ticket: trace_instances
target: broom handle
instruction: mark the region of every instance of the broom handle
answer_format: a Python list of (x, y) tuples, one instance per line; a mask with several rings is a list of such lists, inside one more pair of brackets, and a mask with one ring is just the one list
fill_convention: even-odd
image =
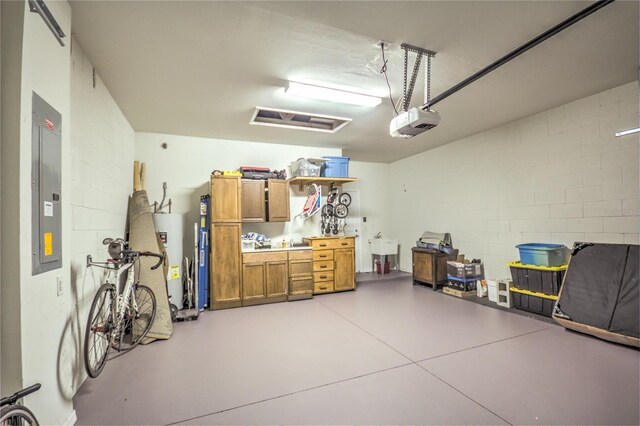
[(138, 161), (134, 161), (134, 179), (133, 186), (134, 192), (141, 190), (140, 173), (140, 162)]

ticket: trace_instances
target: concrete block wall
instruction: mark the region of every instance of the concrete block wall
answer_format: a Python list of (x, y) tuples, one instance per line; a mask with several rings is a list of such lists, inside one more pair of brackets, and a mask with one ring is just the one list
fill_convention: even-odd
[(71, 171), (70, 209), (71, 221), (70, 243), (65, 249), (65, 255), (70, 258), (71, 279), (69, 293), (70, 300), (69, 331), (63, 338), (70, 341), (63, 347), (72, 349), (77, 354), (69, 354), (73, 379), (69, 379), (69, 393), (73, 395), (86, 376), (81, 352), (88, 312), (93, 296), (104, 279), (104, 270), (97, 268), (86, 268), (87, 255), (91, 255), (95, 261), (104, 261), (108, 255), (101, 241), (106, 237), (124, 237), (128, 200), (133, 185), (134, 131), (96, 73), (94, 88), (93, 65), (77, 42), (73, 38), (71, 57)]
[(583, 241), (638, 244), (639, 134), (617, 138), (614, 131), (638, 127), (638, 82), (632, 82), (472, 136), (391, 164), (390, 171), (391, 226), (401, 243), (401, 269), (411, 271), (411, 248), (423, 231), (450, 232), (455, 246), (469, 258), (480, 258), (485, 262), (487, 275), (494, 278), (510, 275), (505, 262), (518, 259), (517, 244), (531, 242), (554, 242), (571, 246), (574, 241)]

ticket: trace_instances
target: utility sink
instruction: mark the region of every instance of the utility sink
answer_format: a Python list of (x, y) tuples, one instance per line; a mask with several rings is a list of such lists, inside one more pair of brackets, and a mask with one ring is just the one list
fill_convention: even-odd
[(398, 250), (398, 239), (391, 239), (379, 238), (371, 240), (371, 253), (374, 255), (379, 255), (383, 256), (390, 255), (396, 255)]

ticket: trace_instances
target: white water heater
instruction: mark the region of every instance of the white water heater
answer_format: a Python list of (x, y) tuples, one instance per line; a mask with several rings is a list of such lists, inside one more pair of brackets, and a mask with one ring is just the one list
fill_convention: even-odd
[(179, 309), (183, 309), (183, 287), (182, 283), (183, 263), (183, 215), (174, 213), (154, 213), (153, 218), (156, 230), (165, 246), (169, 266), (167, 275), (168, 289), (170, 297), (170, 303), (176, 305)]

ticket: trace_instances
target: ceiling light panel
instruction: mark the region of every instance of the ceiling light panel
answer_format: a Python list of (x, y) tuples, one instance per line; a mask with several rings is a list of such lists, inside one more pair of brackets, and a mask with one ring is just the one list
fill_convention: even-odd
[(351, 118), (329, 116), (310, 113), (260, 107), (257, 107), (250, 121), (250, 124), (257, 125), (295, 129), (320, 132), (335, 133), (351, 122)]
[(289, 81), (285, 89), (285, 93), (295, 96), (338, 103), (370, 107), (375, 107), (381, 103), (381, 98), (379, 97), (321, 86)]

